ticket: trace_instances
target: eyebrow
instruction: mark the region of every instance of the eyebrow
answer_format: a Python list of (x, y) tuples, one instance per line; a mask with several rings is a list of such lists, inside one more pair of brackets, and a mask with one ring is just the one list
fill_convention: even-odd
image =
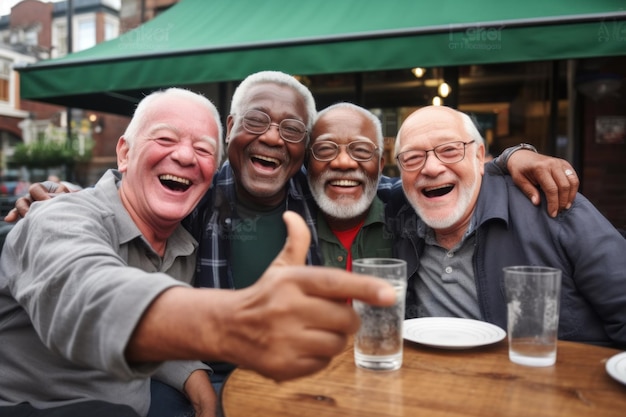
[[(168, 130), (180, 135), (180, 129), (170, 124), (162, 123), (157, 124), (153, 126), (148, 133), (153, 134), (161, 130)], [(217, 145), (218, 141), (215, 137), (208, 135), (202, 135), (199, 139), (205, 140), (209, 142), (217, 149)]]
[[(315, 141), (322, 140), (329, 140), (334, 139), (335, 135), (330, 133), (326, 133), (320, 135), (315, 138)], [(351, 138), (363, 141), (368, 141), (372, 142), (376, 145), (376, 142), (370, 138), (366, 136), (361, 135), (357, 135), (353, 137), (351, 137)]]

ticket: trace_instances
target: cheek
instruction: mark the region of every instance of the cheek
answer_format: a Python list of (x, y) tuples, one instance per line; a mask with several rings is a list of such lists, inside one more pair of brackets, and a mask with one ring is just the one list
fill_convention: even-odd
[(201, 166), (201, 170), (205, 178), (212, 178), (212, 177), (216, 171), (217, 165), (217, 161), (213, 158), (207, 158), (206, 160), (202, 161)]
[(305, 151), (305, 147), (303, 143), (299, 144), (291, 144), (287, 145), (287, 149), (291, 162), (292, 166), (292, 170), (296, 171), (300, 169), (300, 168), (304, 162)]
[(372, 160), (366, 163), (361, 163), (361, 165), (360, 165), (362, 169), (371, 180), (378, 180), (378, 178), (381, 172), (379, 166), (377, 162)]
[(415, 189), (416, 175), (411, 173), (401, 172), (401, 179), (403, 187), (405, 194), (414, 193)]
[(309, 162), (307, 169), (309, 175), (312, 180), (316, 180), (323, 173), (327, 166), (327, 164), (326, 163), (322, 163), (316, 160), (312, 157), (310, 157)]

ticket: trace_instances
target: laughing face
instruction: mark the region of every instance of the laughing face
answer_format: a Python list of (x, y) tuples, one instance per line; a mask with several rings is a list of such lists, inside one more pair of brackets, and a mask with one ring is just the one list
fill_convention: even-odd
[[(469, 223), (480, 188), (484, 166), (484, 144), (468, 144), (465, 150), (465, 156), (461, 161), (446, 165), (438, 159), (432, 151), (428, 152), (424, 166), (414, 171), (401, 170), (402, 183), (405, 194), (413, 207), (426, 224), (438, 231), (452, 231), (464, 229)], [(473, 139), (468, 137), (460, 113), (445, 107), (428, 107), (419, 110), (410, 115), (402, 125), (398, 145), (397, 153), (413, 150), (430, 150), (439, 145), (456, 141), (467, 142)]]
[(309, 184), (313, 195), (322, 212), (328, 217), (337, 220), (347, 228), (352, 227), (364, 218), (376, 194), (379, 179), (384, 163), (379, 149), (375, 151), (371, 159), (367, 161), (357, 161), (349, 155), (347, 145), (352, 144), (355, 154), (360, 155), (357, 145), (365, 142), (368, 150), (377, 145), (377, 130), (372, 121), (354, 109), (343, 107), (336, 107), (322, 114), (316, 122), (312, 132), (311, 145), (326, 144), (333, 148), (339, 144), (337, 156), (329, 161), (320, 161), (310, 154), (307, 169)]
[(141, 229), (143, 224), (154, 230), (171, 229), (190, 213), (208, 189), (217, 165), (219, 138), (218, 128), (214, 116), (205, 106), (186, 97), (165, 95), (154, 100), (146, 110), (137, 131), (137, 136), (132, 139), (131, 144), (123, 137), (119, 140), (117, 148), (118, 160), (118, 168), (124, 175), (120, 192), (124, 205)]
[(270, 83), (263, 83), (251, 87), (245, 101), (246, 105), (241, 114), (229, 115), (227, 123), (228, 158), (236, 179), (238, 196), (255, 204), (270, 207), (278, 206), (285, 198), (287, 181), (301, 169), (304, 158), (306, 138), (298, 143), (285, 142), (281, 137), (277, 126), (273, 125), (263, 134), (251, 134), (243, 128), (242, 117), (245, 112), (253, 109), (261, 111), (270, 116), (272, 123), (279, 124), (286, 119), (295, 119), (307, 124), (307, 113), (304, 99), (293, 89), (287, 86)]

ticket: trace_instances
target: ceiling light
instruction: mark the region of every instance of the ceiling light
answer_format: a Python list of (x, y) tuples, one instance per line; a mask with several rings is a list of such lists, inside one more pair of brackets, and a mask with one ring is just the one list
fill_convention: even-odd
[(438, 86), (438, 92), (440, 96), (445, 98), (446, 97), (450, 94), (451, 90), (450, 86), (445, 82), (444, 82)]
[(432, 99), (432, 105), (437, 106), (441, 106), (443, 103), (442, 97), (436, 96)]
[(416, 67), (411, 70), (415, 77), (420, 78), (425, 74), (426, 70), (426, 69), (420, 67)]

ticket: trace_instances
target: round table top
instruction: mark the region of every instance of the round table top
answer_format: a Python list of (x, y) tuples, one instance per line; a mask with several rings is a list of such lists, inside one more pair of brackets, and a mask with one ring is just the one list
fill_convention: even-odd
[(626, 415), (626, 386), (610, 377), (605, 368), (606, 361), (620, 350), (572, 342), (558, 341), (557, 363), (550, 367), (527, 367), (509, 362), (507, 340), (495, 344), (463, 350), (447, 350), (428, 347), (411, 342), (405, 342), (402, 369), (390, 372), (378, 372), (357, 368), (354, 364), (352, 345), (334, 359), (327, 368), (311, 376), (281, 383), (277, 383), (248, 370), (236, 369), (226, 380), (221, 395), (224, 417), (271, 416), (321, 417), (326, 416), (463, 416), (545, 416), (556, 417), (565, 416), (622, 417)]

